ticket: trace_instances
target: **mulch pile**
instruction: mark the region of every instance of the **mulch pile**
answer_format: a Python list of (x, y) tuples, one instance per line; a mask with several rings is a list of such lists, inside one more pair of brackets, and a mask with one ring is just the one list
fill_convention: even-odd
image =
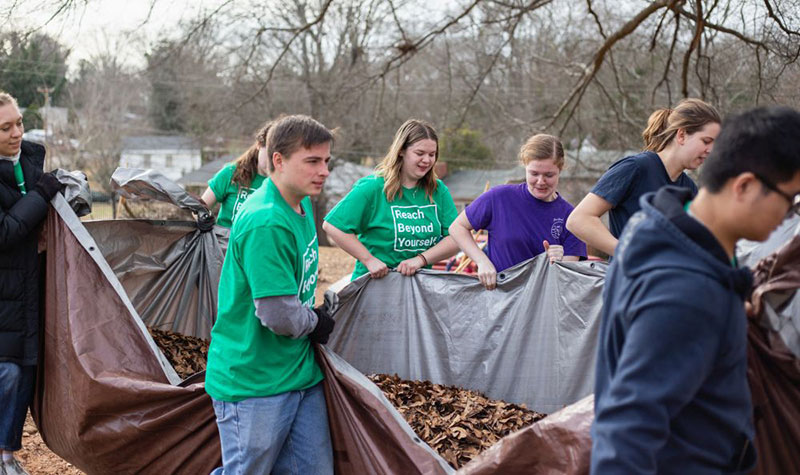
[[(444, 386), (425, 381), (410, 381), (401, 379), (396, 375), (377, 374), (368, 376), (370, 380), (377, 385), (420, 437), (454, 467), (459, 468), (508, 434), (532, 424), (546, 416), (519, 405), (490, 399), (478, 392), (451, 386)], [(178, 374), (183, 379), (205, 369), (209, 342), (202, 339), (150, 328), (150, 333)]]
[(367, 377), (378, 386), (420, 437), (454, 467), (459, 468), (504, 437), (545, 417), (545, 415), (528, 409), (523, 405), (517, 405), (498, 400), (492, 400), (480, 393), (452, 386), (444, 386), (425, 381), (410, 381), (401, 379), (396, 375), (376, 374)]
[(158, 346), (181, 378), (185, 379), (198, 372), (205, 370), (208, 352), (209, 341), (200, 338), (188, 336), (173, 332), (158, 330), (153, 328), (149, 328), (150, 333)]

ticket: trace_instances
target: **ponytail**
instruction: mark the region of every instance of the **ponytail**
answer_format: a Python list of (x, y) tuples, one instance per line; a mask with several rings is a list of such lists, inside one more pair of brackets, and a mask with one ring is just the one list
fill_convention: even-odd
[(692, 134), (703, 128), (707, 123), (721, 123), (720, 115), (713, 106), (699, 99), (690, 98), (680, 101), (674, 109), (663, 108), (655, 111), (649, 117), (646, 129), (642, 133), (645, 151), (661, 152), (674, 138), (677, 134), (678, 130), (683, 129), (688, 134)]
[(257, 133), (255, 142), (241, 155), (235, 161), (235, 170), (231, 181), (241, 187), (250, 187), (254, 178), (258, 173), (258, 159), (259, 149), (266, 147), (266, 138), (273, 121), (268, 121)]

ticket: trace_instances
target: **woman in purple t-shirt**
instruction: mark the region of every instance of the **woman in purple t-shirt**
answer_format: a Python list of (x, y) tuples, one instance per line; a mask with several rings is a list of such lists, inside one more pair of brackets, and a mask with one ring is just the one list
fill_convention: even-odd
[[(468, 206), (450, 226), (450, 234), (460, 247), (478, 266), (478, 276), (482, 284), (489, 290), (496, 288), (496, 276), (498, 272), (545, 252), (552, 263), (561, 260), (578, 260), (586, 255), (586, 246), (566, 229), (565, 222), (574, 207), (557, 193), (560, 172), (564, 165), (564, 151), (560, 140), (552, 135), (538, 134), (528, 139), (520, 149), (519, 158), (526, 171), (526, 182), (515, 185), (501, 185), (488, 190)], [(484, 229), (488, 231), (489, 241), (485, 252), (478, 247), (469, 232), (474, 229)]]

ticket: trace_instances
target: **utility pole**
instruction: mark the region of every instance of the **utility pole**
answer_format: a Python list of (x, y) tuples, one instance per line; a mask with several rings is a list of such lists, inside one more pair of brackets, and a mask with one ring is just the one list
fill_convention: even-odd
[(50, 95), (51, 89), (47, 86), (39, 86), (36, 91), (44, 94), (44, 112), (42, 115), (45, 138), (46, 157), (45, 162), (45, 171), (48, 171), (52, 169), (52, 153), (49, 146), (48, 139), (48, 118), (50, 107)]

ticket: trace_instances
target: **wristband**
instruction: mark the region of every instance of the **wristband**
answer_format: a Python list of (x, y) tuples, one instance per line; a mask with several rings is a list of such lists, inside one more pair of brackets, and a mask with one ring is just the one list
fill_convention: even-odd
[(417, 255), (419, 256), (417, 257), (421, 257), (424, 263), (423, 266), (424, 267), (428, 266), (429, 264), (426, 258), (423, 253), (421, 253)]

